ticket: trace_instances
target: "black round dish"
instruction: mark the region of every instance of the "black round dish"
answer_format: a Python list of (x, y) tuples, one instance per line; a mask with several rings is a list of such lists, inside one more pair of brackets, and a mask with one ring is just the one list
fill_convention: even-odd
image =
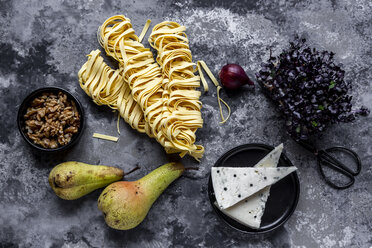
[[(231, 227), (242, 232), (252, 234), (263, 234), (274, 230), (283, 225), (293, 213), (297, 205), (299, 197), (300, 189), (299, 181), (296, 171), (288, 176), (271, 186), (270, 195), (266, 204), (266, 208), (262, 218), (261, 227), (258, 229), (252, 229), (234, 220), (221, 212), (215, 204), (215, 197), (211, 177), (209, 175), (208, 191), (210, 203), (217, 214), (223, 221)], [(220, 157), (214, 166), (217, 167), (252, 167), (258, 162), (267, 154), (274, 149), (274, 147), (262, 144), (245, 144), (232, 149)], [(286, 155), (282, 152), (279, 162), (278, 167), (293, 166), (291, 162)]]
[[(80, 138), (84, 128), (84, 113), (83, 108), (81, 104), (76, 97), (67, 91), (61, 88), (52, 86), (54, 87), (48, 87), (40, 88), (34, 91), (27, 96), (24, 100), (20, 106), (18, 111), (17, 120), (18, 128), (21, 134), (24, 139), (29, 145), (37, 150), (45, 152), (56, 152), (68, 149), (69, 148), (76, 144), (79, 139)], [(75, 102), (77, 110), (80, 114), (80, 126), (77, 133), (73, 135), (71, 141), (67, 144), (63, 146), (54, 149), (50, 149), (44, 148), (34, 143), (29, 139), (25, 133), (25, 125), (23, 116), (24, 116), (31, 101), (35, 98), (41, 94), (45, 92), (55, 92), (57, 93), (61, 91), (66, 94), (69, 100)]]

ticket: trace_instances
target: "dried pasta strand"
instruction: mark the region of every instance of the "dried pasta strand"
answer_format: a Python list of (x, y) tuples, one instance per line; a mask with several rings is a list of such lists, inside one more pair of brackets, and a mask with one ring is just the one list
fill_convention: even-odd
[(204, 88), (207, 88), (205, 91), (208, 91), (208, 83), (206, 81), (203, 74), (202, 69), (203, 68), (209, 77), (216, 87), (220, 86), (219, 85), (219, 83), (212, 73), (209, 68), (204, 61), (200, 60), (201, 61), (197, 61), (198, 68), (199, 74), (201, 78), (201, 80), (203, 84)]
[[(225, 123), (229, 118), (231, 114), (231, 109), (229, 105), (221, 98), (219, 92), (221, 88), (220, 84), (219, 83), (204, 61), (199, 61), (197, 62), (199, 74), (204, 87), (205, 91), (208, 91), (208, 84), (205, 79), (202, 71), (201, 68), (203, 68), (211, 80), (217, 88), (217, 100), (219, 105), (219, 109), (222, 121), (219, 123), (221, 124)], [(225, 118), (223, 115), (222, 107), (221, 102), (225, 105), (228, 111), (228, 116)]]
[[(220, 94), (219, 94), (221, 87), (222, 86), (217, 86), (217, 96), (219, 107), (221, 118), (223, 120), (219, 123), (221, 124), (225, 123), (229, 118), (231, 114), (231, 110), (229, 106), (224, 100), (220, 98)], [(224, 118), (222, 109), (221, 102), (225, 105), (228, 110), (228, 114), (227, 118)]]
[(117, 131), (120, 136), (120, 112), (118, 112), (117, 125)]
[(93, 136), (95, 138), (102, 139), (110, 141), (117, 142), (119, 138), (117, 137), (112, 136), (108, 135), (101, 134), (97, 133), (94, 133)]
[(151, 23), (151, 21), (149, 18), (146, 22), (145, 26), (144, 26), (142, 31), (138, 39), (139, 39), (139, 42), (142, 42), (143, 39), (148, 30)]
[(187, 36), (185, 32), (186, 28), (175, 22), (166, 21), (156, 25), (153, 29), (150, 35), (149, 40), (150, 45), (158, 52), (156, 60), (161, 67), (164, 76), (163, 85), (164, 89), (163, 94), (165, 101), (165, 107), (163, 113), (164, 120), (162, 127), (162, 131), (168, 139), (170, 143), (166, 143), (166, 148), (171, 149), (175, 147), (186, 152), (181, 153), (181, 157), (188, 153), (196, 159), (200, 159), (204, 152), (204, 147), (200, 145), (195, 145), (196, 138), (195, 131), (203, 126), (203, 121), (201, 115), (201, 103), (199, 100), (201, 94), (196, 88), (200, 87), (200, 77), (194, 75), (196, 64), (192, 62), (192, 57), (188, 42)]

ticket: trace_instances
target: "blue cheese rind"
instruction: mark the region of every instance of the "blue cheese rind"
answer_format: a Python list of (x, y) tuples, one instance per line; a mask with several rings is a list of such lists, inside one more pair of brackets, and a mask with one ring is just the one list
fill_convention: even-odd
[(263, 167), (259, 168), (249, 167), (212, 167), (212, 181), (217, 202), (220, 208), (224, 209), (228, 208), (252, 195), (270, 185), (275, 183), (297, 169), (295, 166), (291, 167), (269, 168)]
[[(268, 186), (249, 197), (226, 209), (219, 209), (226, 215), (238, 222), (242, 224), (252, 228), (257, 229), (261, 226), (261, 222), (265, 209), (266, 203), (270, 194), (270, 190), (271, 186)], [(253, 167), (257, 168), (266, 167), (270, 167), (274, 168), (277, 167), (283, 148), (283, 144), (280, 144), (262, 159)], [(217, 201), (215, 204), (218, 207)]]

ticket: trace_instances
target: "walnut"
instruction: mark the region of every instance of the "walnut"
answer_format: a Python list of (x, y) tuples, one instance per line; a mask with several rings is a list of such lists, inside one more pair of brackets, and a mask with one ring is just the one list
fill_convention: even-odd
[(66, 94), (59, 92), (58, 95), (51, 93), (44, 93), (32, 101), (24, 117), (26, 134), (34, 143), (46, 148), (54, 149), (67, 144), (71, 141), (73, 135), (77, 133), (80, 126), (80, 115), (74, 102), (68, 99)]
[(75, 127), (71, 126), (67, 128), (63, 131), (66, 133), (77, 133), (78, 129)]

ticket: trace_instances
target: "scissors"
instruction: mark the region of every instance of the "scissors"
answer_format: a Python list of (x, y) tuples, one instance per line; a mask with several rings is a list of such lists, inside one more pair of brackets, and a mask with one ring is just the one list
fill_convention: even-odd
[[(348, 188), (353, 185), (355, 181), (355, 177), (360, 173), (361, 169), (361, 162), (360, 158), (356, 152), (350, 149), (345, 147), (337, 146), (321, 150), (318, 150), (312, 143), (304, 141), (297, 141), (302, 147), (314, 154), (317, 158), (317, 162), (319, 169), (321, 175), (328, 185), (336, 189), (344, 189)], [(346, 183), (342, 184), (333, 182), (331, 178), (327, 177), (324, 171), (324, 166), (328, 166), (339, 173), (345, 176), (349, 179)], [(353, 159), (357, 166), (356, 170), (354, 171), (350, 169), (338, 159), (331, 155), (331, 153), (336, 151), (343, 153)]]

